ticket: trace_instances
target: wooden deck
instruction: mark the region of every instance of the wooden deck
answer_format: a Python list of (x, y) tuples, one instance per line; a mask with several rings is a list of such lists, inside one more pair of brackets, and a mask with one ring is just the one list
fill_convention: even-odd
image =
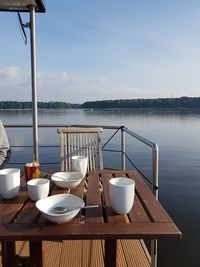
[[(105, 241), (99, 240), (80, 240), (82, 241), (76, 240), (71, 241), (56, 242), (58, 241), (53, 242), (47, 241), (44, 242), (45, 260), (45, 267), (64, 267), (68, 266), (79, 267), (104, 267), (104, 261), (103, 242)], [(118, 267), (150, 267), (150, 258), (145, 249), (142, 241), (136, 240), (120, 240), (118, 244), (119, 248), (118, 253)], [(28, 242), (18, 241), (16, 249), (18, 255), (26, 257), (29, 253)], [(0, 261), (0, 267), (2, 264)], [(0, 259), (1, 262), (1, 256)]]

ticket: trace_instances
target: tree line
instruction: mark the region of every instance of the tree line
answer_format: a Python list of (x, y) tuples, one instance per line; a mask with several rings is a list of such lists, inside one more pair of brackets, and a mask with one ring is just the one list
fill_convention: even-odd
[[(127, 99), (111, 100), (93, 101), (89, 101), (82, 104), (72, 104), (64, 102), (55, 101), (49, 102), (38, 102), (38, 109), (59, 109), (82, 108), (92, 109), (99, 108), (97, 109), (106, 108), (161, 108), (200, 108), (200, 97), (188, 97), (184, 96), (179, 98), (168, 98), (146, 99)], [(0, 101), (0, 109), (32, 109), (32, 101)]]
[(200, 108), (200, 97), (182, 97), (178, 98), (167, 98), (147, 99), (129, 99), (111, 100), (86, 102), (82, 104), (82, 108), (130, 108), (181, 108)]
[[(78, 104), (72, 104), (64, 102), (53, 101), (51, 102), (38, 102), (38, 108), (41, 109), (64, 109), (75, 108), (79, 108), (80, 105)], [(31, 109), (32, 107), (32, 102), (30, 101), (0, 101), (0, 109)]]

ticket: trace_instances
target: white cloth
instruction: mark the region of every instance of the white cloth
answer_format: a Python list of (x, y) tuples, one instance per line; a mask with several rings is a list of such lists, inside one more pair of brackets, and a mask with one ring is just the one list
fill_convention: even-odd
[(8, 152), (10, 149), (9, 141), (8, 140), (5, 129), (1, 120), (0, 121), (0, 167), (5, 160), (6, 160), (8, 153)]

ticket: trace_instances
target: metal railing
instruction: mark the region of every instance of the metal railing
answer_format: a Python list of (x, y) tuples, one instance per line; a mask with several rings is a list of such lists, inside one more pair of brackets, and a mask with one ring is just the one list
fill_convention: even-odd
[[(103, 145), (102, 148), (104, 152), (115, 152), (120, 154), (121, 156), (121, 165), (119, 169), (121, 169), (125, 170), (126, 168), (126, 158), (134, 168), (152, 185), (152, 191), (156, 198), (158, 198), (158, 148), (157, 144), (135, 133), (124, 126), (116, 126), (94, 125), (71, 124), (39, 124), (38, 127), (41, 128), (47, 128), (72, 127), (100, 127), (104, 129), (105, 130), (114, 130), (115, 132), (108, 139)], [(140, 142), (144, 144), (149, 147), (150, 147), (151, 151), (152, 162), (151, 165), (151, 177), (152, 178), (148, 179), (133, 162), (127, 154), (125, 148), (126, 150), (126, 135), (138, 140)], [(121, 148), (119, 150), (111, 149), (106, 149), (106, 146), (110, 143), (113, 138), (118, 132), (121, 132), (120, 145)], [(10, 125), (4, 124), (5, 128), (32, 128), (32, 124), (8, 124)], [(39, 145), (40, 149), (47, 147), (58, 147), (59, 149), (59, 145)], [(12, 144), (12, 147), (34, 147), (31, 145), (16, 145)], [(43, 164), (53, 164), (51, 163), (43, 162)], [(23, 164), (21, 161), (19, 164)]]
[[(151, 188), (154, 195), (158, 200), (158, 148), (157, 144), (135, 133), (124, 126), (115, 126), (95, 125), (67, 124), (39, 124), (38, 127), (41, 128), (47, 128), (72, 127), (100, 127), (106, 130), (114, 130), (114, 132), (107, 140), (102, 146), (103, 152), (110, 152), (119, 153), (121, 156), (121, 165), (119, 169), (126, 170), (126, 160), (136, 169), (143, 178), (151, 184)], [(133, 162), (127, 154), (126, 151), (126, 136), (131, 136), (129, 137), (133, 138), (143, 144), (144, 144), (151, 149), (151, 175), (150, 179), (145, 176), (140, 170)], [(157, 240), (151, 240), (151, 267), (157, 267)], [(120, 150), (112, 149), (106, 149), (106, 147), (111, 141), (119, 132), (120, 134)], [(4, 124), (5, 128), (32, 128), (32, 124), (8, 124), (10, 125)], [(58, 145), (49, 145), (47, 146), (43, 145), (39, 145), (39, 148), (50, 147), (61, 147)], [(31, 145), (11, 145), (11, 147), (34, 147)], [(44, 162), (40, 164), (53, 164), (49, 163)], [(16, 164), (11, 162), (10, 164)], [(22, 162), (17, 164), (22, 164)]]

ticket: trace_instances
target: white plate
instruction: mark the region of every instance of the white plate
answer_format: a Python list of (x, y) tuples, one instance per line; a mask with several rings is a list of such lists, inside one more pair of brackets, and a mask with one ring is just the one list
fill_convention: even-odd
[[(84, 201), (80, 198), (72, 194), (57, 194), (59, 195), (54, 195), (37, 201), (36, 204), (37, 209), (40, 211), (47, 220), (57, 223), (62, 223), (67, 222), (74, 218), (78, 213), (79, 212), (81, 207), (85, 205)], [(80, 207), (80, 208), (76, 209), (70, 211), (63, 214), (57, 214), (51, 211), (54, 207), (65, 207), (71, 209), (75, 208)]]

